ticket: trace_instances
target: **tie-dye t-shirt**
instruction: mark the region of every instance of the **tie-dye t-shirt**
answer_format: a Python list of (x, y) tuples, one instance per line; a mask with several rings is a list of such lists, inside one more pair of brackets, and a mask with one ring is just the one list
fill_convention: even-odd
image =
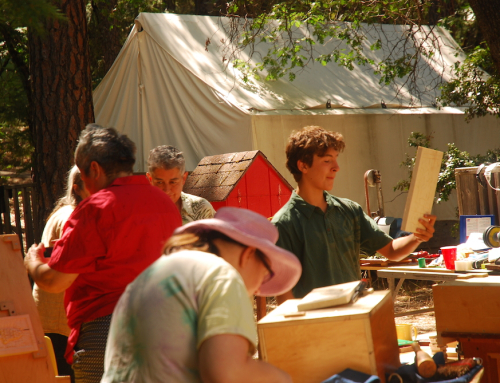
[(197, 362), (198, 350), (203, 341), (218, 334), (234, 334), (242, 336), (249, 340), (250, 346), (249, 352), (253, 352), (257, 342), (257, 334), (253, 314), (253, 307), (240, 274), (230, 265), (221, 258), (209, 253), (194, 251), (182, 251), (166, 256), (162, 256), (131, 283), (121, 297), (114, 311), (108, 338), (105, 359), (105, 371), (101, 383), (178, 382), (201, 382)]

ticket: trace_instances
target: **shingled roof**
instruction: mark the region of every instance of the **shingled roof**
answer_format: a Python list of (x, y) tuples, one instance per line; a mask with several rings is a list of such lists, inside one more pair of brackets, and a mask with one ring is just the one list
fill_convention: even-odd
[(224, 201), (235, 187), (257, 157), (261, 155), (269, 166), (278, 174), (285, 184), (289, 186), (291, 191), (292, 186), (288, 183), (267, 159), (267, 157), (259, 150), (254, 151), (238, 152), (204, 157), (192, 173), (187, 178), (183, 191), (189, 194), (193, 194), (204, 198), (211, 202)]

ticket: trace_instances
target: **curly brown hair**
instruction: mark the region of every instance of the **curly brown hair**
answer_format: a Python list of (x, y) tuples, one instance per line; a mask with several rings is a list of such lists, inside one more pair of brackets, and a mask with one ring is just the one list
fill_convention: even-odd
[(343, 137), (340, 133), (328, 131), (318, 126), (307, 126), (298, 131), (294, 131), (290, 137), (286, 149), (286, 154), (287, 158), (286, 165), (287, 169), (291, 172), (296, 182), (301, 181), (302, 173), (298, 168), (297, 161), (301, 161), (307, 165), (312, 166), (314, 155), (323, 156), (330, 147), (339, 152), (344, 151), (345, 143)]

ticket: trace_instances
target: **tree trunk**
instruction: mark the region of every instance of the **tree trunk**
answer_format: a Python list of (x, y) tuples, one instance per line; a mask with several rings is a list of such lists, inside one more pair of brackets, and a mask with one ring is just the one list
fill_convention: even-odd
[(500, 39), (498, 38), (500, 35), (500, 0), (469, 0), (469, 3), (476, 17), (480, 29), (490, 49), (490, 52), (498, 74), (500, 74)]
[(32, 102), (31, 107), (31, 128), (35, 149), (33, 164), (35, 189), (38, 195), (38, 225), (42, 228), (56, 201), (62, 196), (68, 171), (74, 162), (74, 152), (80, 132), (86, 124), (94, 121), (86, 16), (85, 10), (86, 2), (82, 0), (62, 0), (57, 4), (63, 14), (67, 17), (67, 21), (47, 20), (45, 24), (46, 33), (42, 36), (29, 33), (30, 73)]

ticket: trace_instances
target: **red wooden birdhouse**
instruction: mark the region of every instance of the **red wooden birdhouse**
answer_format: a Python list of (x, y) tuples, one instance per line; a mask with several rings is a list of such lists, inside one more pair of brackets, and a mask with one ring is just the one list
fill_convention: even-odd
[(188, 176), (184, 188), (184, 192), (202, 197), (211, 202), (215, 210), (225, 206), (242, 207), (259, 213), (267, 217), (271, 217), (289, 200), (293, 188), (268, 160), (261, 150), (233, 153), (204, 157), (193, 172)]

